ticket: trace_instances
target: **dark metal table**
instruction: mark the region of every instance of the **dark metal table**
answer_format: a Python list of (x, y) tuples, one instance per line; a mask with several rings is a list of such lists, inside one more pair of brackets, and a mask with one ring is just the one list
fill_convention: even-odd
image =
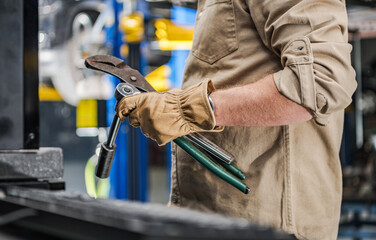
[(290, 236), (266, 227), (255, 226), (243, 219), (235, 219), (213, 214), (209, 214), (191, 210), (165, 206), (157, 204), (146, 204), (138, 202), (129, 202), (117, 200), (99, 199), (94, 199), (84, 194), (64, 191), (53, 191), (32, 189), (16, 187), (7, 187), (0, 191), (0, 230), (6, 230), (6, 226), (11, 226), (20, 230), (25, 229), (42, 232), (51, 236), (67, 239), (149, 239), (157, 240), (182, 239), (295, 239)]

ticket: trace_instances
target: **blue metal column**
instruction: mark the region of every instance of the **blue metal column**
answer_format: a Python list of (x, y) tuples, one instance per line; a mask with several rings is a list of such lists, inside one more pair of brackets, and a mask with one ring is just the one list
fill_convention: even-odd
[[(114, 159), (110, 176), (110, 197), (120, 199), (127, 199), (128, 197), (127, 188), (128, 182), (126, 171), (127, 173), (127, 165), (128, 159), (126, 147), (127, 145), (127, 136), (128, 126), (122, 124), (119, 130), (116, 141), (117, 149)], [(122, 9), (122, 4), (121, 4), (114, 0), (106, 0), (106, 4), (113, 9), (113, 25), (106, 27), (106, 44), (110, 50), (110, 54), (120, 58), (120, 48), (123, 43), (122, 41), (122, 37), (118, 30), (119, 20), (118, 16)], [(107, 107), (108, 111), (107, 114), (108, 123), (109, 127), (113, 118), (116, 101), (114, 97), (107, 101)], [(116, 77), (110, 76), (109, 77), (114, 86), (115, 87), (120, 81)]]
[[(147, 201), (147, 194), (146, 182), (147, 178), (147, 148), (146, 139), (139, 129), (133, 128), (130, 125), (128, 135), (128, 198), (131, 200)], [(141, 56), (140, 43), (131, 43), (133, 44), (128, 44), (129, 48), (129, 55), (127, 59), (127, 63), (133, 68), (141, 70)]]
[[(127, 121), (121, 125), (116, 141), (117, 149), (110, 175), (110, 198), (127, 199), (142, 201), (147, 201), (147, 149), (146, 138), (142, 135), (141, 131), (130, 126)], [(123, 45), (123, 35), (119, 30), (119, 18), (123, 11), (123, 3), (115, 0), (106, 0), (106, 4), (113, 8), (114, 16), (114, 24), (106, 29), (106, 43), (112, 51), (111, 54), (121, 59), (120, 49)], [(140, 44), (133, 44), (129, 46), (129, 53), (126, 63), (137, 69), (141, 68)], [(107, 119), (109, 119), (108, 125), (110, 125), (112, 120), (116, 103), (116, 100), (113, 98), (107, 101)], [(111, 76), (110, 78), (115, 87), (120, 81), (116, 78)]]

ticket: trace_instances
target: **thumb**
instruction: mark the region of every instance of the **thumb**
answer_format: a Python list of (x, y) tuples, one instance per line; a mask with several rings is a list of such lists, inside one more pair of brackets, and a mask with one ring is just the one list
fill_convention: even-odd
[(116, 108), (115, 110), (121, 121), (124, 121), (128, 116), (131, 112), (137, 108), (137, 104), (138, 98), (141, 96), (137, 95), (133, 95), (135, 96), (124, 97), (117, 103)]

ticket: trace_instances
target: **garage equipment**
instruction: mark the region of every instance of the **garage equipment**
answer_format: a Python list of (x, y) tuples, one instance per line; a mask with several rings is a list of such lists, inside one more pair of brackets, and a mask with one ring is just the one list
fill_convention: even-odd
[[(28, 189), (16, 187), (10, 187), (1, 191), (0, 208), (0, 239), (56, 239), (55, 235), (60, 239), (102, 240), (106, 239), (163, 240), (192, 239), (199, 240), (222, 239), (231, 240), (236, 239), (259, 240), (274, 239), (293, 240), (294, 238), (283, 233), (275, 231), (267, 227), (261, 227), (253, 225), (244, 219), (237, 219), (216, 214), (209, 214), (188, 209), (167, 207), (160, 204), (146, 204), (137, 202), (103, 199), (93, 199), (86, 195), (75, 192), (57, 191), (49, 191), (34, 189)], [(26, 231), (26, 238), (6, 238), (2, 237), (5, 221), (12, 222), (13, 226), (6, 226), (13, 229), (13, 234), (20, 234)], [(37, 230), (51, 235), (45, 238), (35, 237), (36, 232), (27, 229)]]
[[(251, 191), (240, 179), (245, 180), (245, 175), (237, 168), (231, 164), (233, 157), (220, 148), (201, 136), (197, 134), (196, 135), (184, 137), (180, 137), (174, 140), (175, 143), (199, 162), (219, 177), (244, 193), (247, 194)], [(140, 91), (144, 92), (155, 91), (142, 75), (136, 70), (131, 68), (122, 60), (112, 56), (106, 55), (97, 55), (89, 57), (85, 61), (86, 67), (108, 73), (117, 77), (123, 82), (132, 85)], [(111, 165), (115, 152), (116, 147), (114, 143), (115, 138), (120, 125), (120, 121), (116, 114), (110, 128), (108, 139), (106, 143), (102, 144), (96, 175), (103, 178), (108, 177)], [(206, 150), (211, 155), (220, 161), (224, 161), (223, 166), (235, 176), (224, 170), (198, 149), (189, 141), (187, 139), (193, 140), (194, 143)], [(117, 86), (116, 91), (117, 101), (120, 100), (123, 95)]]
[(10, 34), (0, 34), (0, 54), (1, 60), (0, 73), (0, 187), (10, 185), (37, 186), (45, 188), (64, 188), (64, 184), (61, 180), (63, 173), (63, 161), (61, 148), (39, 148), (39, 110), (38, 87), (38, 0), (1, 0), (0, 5), (0, 32)]
[[(38, 59), (38, 19), (32, 17), (37, 15), (37, 9), (32, 8), (39, 3), (36, 1), (5, 0), (0, 2), (0, 31), (7, 34), (0, 34), (0, 42), (4, 47), (0, 47), (0, 55), (1, 59), (0, 70), (1, 73), (0, 78), (1, 82), (0, 87), (0, 150), (39, 149), (39, 116), (34, 109), (39, 109), (38, 101)], [(26, 8), (31, 9), (26, 12)], [(9, 81), (4, 80), (9, 79)]]

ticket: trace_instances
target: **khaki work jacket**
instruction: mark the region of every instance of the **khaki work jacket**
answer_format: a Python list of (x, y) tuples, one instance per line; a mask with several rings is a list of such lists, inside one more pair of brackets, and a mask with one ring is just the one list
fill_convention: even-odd
[(275, 83), (280, 93), (295, 102), (309, 109), (314, 117), (311, 121), (286, 126), (264, 127), (225, 127), (224, 132), (204, 134), (211, 140), (234, 155), (236, 159), (235, 163), (246, 175), (245, 183), (250, 187), (251, 191), (247, 196), (211, 173), (177, 147), (173, 146), (172, 187), (170, 205), (246, 218), (255, 223), (276, 227), (294, 235), (300, 239), (336, 239), (338, 228), (342, 190), (341, 171), (339, 155), (343, 125), (344, 108), (350, 104), (352, 95), (356, 88), (355, 74), (350, 62), (351, 47), (348, 43), (346, 7), (343, 0), (199, 0), (192, 50), (187, 60), (183, 88), (187, 87), (209, 78), (213, 81), (217, 89), (221, 89), (254, 82), (269, 74), (274, 74)]

